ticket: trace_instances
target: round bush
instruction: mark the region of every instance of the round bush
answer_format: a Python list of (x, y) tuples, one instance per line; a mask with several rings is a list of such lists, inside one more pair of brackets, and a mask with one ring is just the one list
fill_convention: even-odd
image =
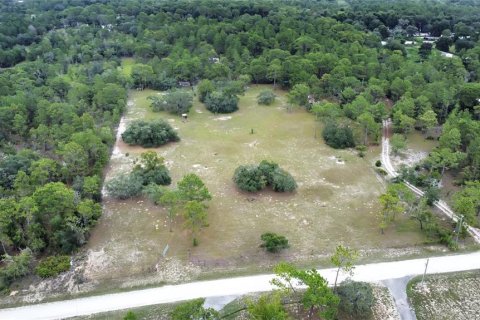
[(264, 90), (257, 96), (257, 100), (258, 104), (265, 105), (271, 105), (275, 100), (276, 96), (272, 90)]
[(267, 184), (265, 177), (256, 165), (246, 165), (244, 166), (239, 166), (235, 171), (233, 180), (240, 189), (246, 191), (250, 192), (254, 192), (259, 191), (264, 188)]
[(141, 194), (143, 186), (143, 181), (142, 177), (137, 174), (132, 173), (127, 175), (122, 175), (115, 177), (106, 183), (106, 189), (112, 197), (124, 200), (129, 198), (138, 196)]
[(274, 234), (276, 233), (265, 233), (261, 235), (261, 239), (263, 242), (261, 246), (262, 247), (266, 248), (267, 251), (270, 252), (274, 253), (289, 247), (288, 241), (285, 236)]
[(214, 113), (231, 113), (238, 110), (238, 97), (234, 95), (230, 95), (220, 91), (215, 91), (211, 93), (206, 96), (205, 101), (206, 108), (210, 111)]
[(372, 308), (375, 301), (372, 288), (368, 283), (347, 281), (340, 285), (337, 289), (337, 293), (340, 298), (340, 302), (339, 306), (340, 310), (346, 313), (351, 316), (355, 319), (370, 319), (372, 312)]
[(375, 162), (375, 166), (377, 167), (381, 167), (381, 165), (382, 165), (380, 160), (378, 160)]
[(349, 127), (345, 126), (339, 126), (333, 122), (330, 122), (326, 124), (322, 134), (326, 144), (336, 149), (341, 149), (353, 147), (355, 146), (355, 144), (352, 131)]
[(132, 145), (139, 145), (143, 147), (157, 147), (166, 144), (166, 143), (180, 140), (177, 134), (169, 124), (163, 120), (150, 121), (152, 122), (140, 121), (136, 121), (132, 123), (122, 135), (122, 138), (125, 143)]
[(291, 175), (291, 174), (282, 169), (278, 168), (273, 172), (272, 178), (272, 182), (271, 185), (273, 190), (277, 192), (292, 192), (297, 189), (297, 185), (294, 179)]

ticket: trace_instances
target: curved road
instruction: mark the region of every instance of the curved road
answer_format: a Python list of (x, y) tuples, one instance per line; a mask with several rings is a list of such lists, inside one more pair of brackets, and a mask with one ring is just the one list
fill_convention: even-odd
[[(267, 291), (274, 289), (269, 281), (273, 278), (273, 274), (261, 275), (195, 282), (113, 294), (109, 294), (61, 301), (0, 310), (0, 319), (5, 320), (30, 319), (34, 320), (41, 319), (58, 319), (110, 311), (126, 309), (156, 304), (169, 303), (196, 298), (235, 295), (242, 295), (247, 293)], [(400, 261), (360, 265), (355, 268), (355, 273), (352, 279), (358, 281), (374, 282), (423, 274), (425, 267), (426, 258)], [(467, 254), (429, 258), (428, 273), (440, 273), (480, 269), (480, 251)], [(323, 269), (318, 271), (332, 284), (335, 278), (335, 269)], [(346, 278), (343, 274), (339, 276), (340, 282)]]
[[(384, 134), (382, 138), (382, 145), (381, 160), (386, 171), (392, 178), (398, 177), (398, 174), (391, 162), (390, 155), (390, 147), (388, 135), (389, 128), (391, 123), (390, 120), (384, 120), (383, 123)], [(434, 203), (435, 207), (437, 208), (446, 215), (454, 221), (458, 221), (458, 217), (451, 209), (443, 200), (439, 200)], [(469, 233), (476, 242), (480, 244), (480, 230), (467, 225), (467, 229)], [(418, 188), (406, 181), (403, 183), (418, 196), (423, 196), (424, 192)]]

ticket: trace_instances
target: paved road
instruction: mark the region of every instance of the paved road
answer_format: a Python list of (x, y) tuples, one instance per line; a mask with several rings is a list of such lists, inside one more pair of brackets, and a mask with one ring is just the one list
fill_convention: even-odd
[[(247, 293), (268, 291), (273, 288), (269, 281), (273, 278), (272, 274), (196, 282), (111, 294), (34, 305), (0, 310), (0, 319), (4, 320), (51, 319), (58, 319), (137, 307), (149, 305), (174, 302), (202, 297), (217, 297), (233, 295), (242, 295)], [(356, 267), (353, 280), (360, 281), (374, 282), (423, 274), (426, 259), (409, 260), (361, 265)], [(461, 271), (480, 269), (480, 252), (468, 254), (430, 258), (428, 273), (439, 273)], [(318, 271), (332, 284), (335, 278), (335, 269), (323, 269)], [(340, 275), (339, 279), (344, 280), (346, 276)]]
[(416, 316), (409, 303), (407, 294), (406, 290), (408, 283), (412, 278), (412, 276), (408, 276), (400, 278), (385, 280), (381, 282), (387, 287), (395, 302), (397, 309), (399, 315), (401, 320), (416, 320)]
[[(390, 155), (390, 148), (389, 139), (386, 133), (387, 133), (391, 124), (389, 120), (383, 120), (384, 135), (382, 138), (382, 145), (381, 160), (384, 167), (386, 171), (390, 176), (394, 178), (398, 176), (398, 173), (393, 166), (391, 162)], [(437, 208), (446, 215), (454, 221), (458, 221), (458, 217), (451, 209), (443, 200), (439, 200), (434, 203), (435, 207)], [(480, 230), (467, 225), (467, 230), (474, 240), (478, 243), (480, 243)], [(411, 190), (418, 196), (423, 196), (424, 192), (418, 188), (406, 181), (404, 181), (405, 185)]]

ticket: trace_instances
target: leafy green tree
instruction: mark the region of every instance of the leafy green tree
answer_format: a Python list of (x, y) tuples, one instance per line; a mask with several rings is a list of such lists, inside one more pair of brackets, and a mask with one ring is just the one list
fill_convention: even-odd
[(330, 259), (332, 263), (337, 269), (336, 276), (334, 284), (334, 292), (337, 286), (338, 274), (342, 271), (351, 275), (353, 274), (354, 264), (358, 256), (358, 252), (356, 250), (346, 247), (342, 245), (338, 245), (335, 250), (334, 254), (332, 255)]
[(212, 320), (216, 320), (220, 319), (219, 314), (214, 309), (210, 308), (205, 309), (203, 306), (205, 299), (200, 298), (190, 301), (184, 302), (177, 306), (175, 308), (170, 315), (172, 320), (187, 320), (191, 319)]
[(181, 197), (186, 201), (195, 201), (199, 203), (206, 201), (211, 199), (212, 197), (210, 193), (202, 180), (195, 174), (191, 173), (184, 176), (181, 181), (179, 181), (177, 185), (178, 191)]
[(151, 106), (153, 111), (157, 112), (162, 111), (166, 111), (175, 114), (180, 115), (186, 113), (188, 113), (193, 104), (193, 96), (190, 92), (179, 90), (175, 90), (167, 92), (161, 96), (149, 96), (148, 99), (152, 101)]
[(275, 253), (280, 251), (289, 247), (288, 241), (284, 236), (273, 233), (268, 232), (261, 235), (261, 237), (260, 237), (263, 242), (261, 246), (265, 248), (268, 252)]
[(329, 102), (322, 102), (320, 103), (316, 103), (312, 105), (311, 111), (315, 114), (317, 119), (320, 118), (324, 120), (324, 121), (330, 118), (338, 118), (342, 116), (343, 112), (338, 104)]
[(255, 301), (251, 300), (247, 302), (247, 308), (250, 318), (254, 320), (285, 320), (290, 319), (281, 301), (281, 296), (278, 294), (272, 293), (274, 294), (266, 294), (262, 295)]
[(159, 199), (159, 203), (167, 207), (167, 216), (169, 220), (169, 231), (172, 232), (173, 221), (178, 214), (181, 208), (181, 205), (183, 202), (182, 196), (180, 192), (175, 190), (166, 190), (161, 196)]
[(127, 93), (125, 89), (119, 85), (111, 83), (109, 83), (96, 92), (93, 98), (95, 103), (100, 110), (109, 111), (116, 109), (123, 110), (125, 103)]
[(131, 145), (140, 145), (144, 147), (158, 147), (169, 142), (175, 142), (180, 140), (176, 132), (168, 123), (163, 120), (159, 120), (148, 122), (139, 120), (141, 121), (136, 121), (130, 124), (124, 133), (122, 133), (122, 137), (123, 141)]
[(296, 292), (295, 287), (296, 286), (304, 285), (306, 288), (302, 295), (302, 304), (309, 312), (309, 318), (311, 318), (315, 312), (324, 319), (335, 319), (338, 309), (339, 299), (328, 286), (328, 282), (314, 269), (304, 271), (296, 269), (295, 267), (287, 263), (279, 263), (274, 269), (276, 276), (276, 278), (272, 280), (272, 284), (287, 292)]
[(374, 137), (375, 140), (378, 139), (378, 134), (380, 130), (380, 124), (376, 123), (374, 118), (370, 113), (366, 112), (360, 115), (357, 119), (361, 126), (364, 133), (364, 144), (368, 146), (368, 139), (369, 135)]
[(478, 100), (480, 97), (480, 83), (466, 83), (461, 87), (459, 92), (458, 94), (461, 105), (466, 108), (472, 108), (480, 103)]
[(204, 227), (208, 226), (207, 221), (207, 213), (205, 209), (205, 205), (198, 201), (194, 200), (187, 202), (184, 207), (184, 211), (185, 225), (191, 230), (193, 238), (193, 246), (198, 245), (198, 241), (196, 237), (199, 230)]
[(430, 165), (432, 169), (441, 169), (441, 175), (443, 176), (445, 170), (458, 167), (461, 161), (465, 158), (465, 154), (457, 151), (453, 152), (450, 148), (441, 148), (431, 152), (427, 160)]
[(400, 134), (393, 134), (391, 138), (390, 139), (390, 143), (392, 147), (392, 150), (394, 154), (398, 154), (402, 151), (406, 149), (407, 145), (406, 140), (404, 136)]
[(421, 123), (423, 129), (427, 131), (427, 132), (438, 124), (437, 118), (437, 114), (433, 110), (429, 109), (422, 114), (420, 115), (419, 119)]
[(132, 169), (132, 174), (137, 175), (142, 178), (143, 185), (155, 184), (160, 185), (169, 185), (171, 182), (171, 178), (168, 170), (164, 164), (164, 157), (159, 157), (155, 151), (148, 151), (141, 154), (139, 163)]
[(83, 175), (87, 172), (88, 162), (88, 155), (82, 146), (75, 142), (69, 142), (63, 146), (60, 152), (63, 158), (65, 165), (64, 169), (62, 171), (64, 175), (71, 181), (74, 177)]
[(310, 92), (310, 91), (309, 87), (305, 84), (296, 84), (292, 88), (287, 95), (288, 102), (293, 105), (304, 106), (308, 105), (308, 96)]
[(276, 95), (270, 90), (265, 90), (261, 92), (260, 93), (257, 97), (257, 100), (258, 104), (265, 105), (270, 105), (275, 101)]
[(396, 215), (404, 211), (404, 207), (397, 193), (389, 191), (387, 193), (380, 195), (379, 199), (382, 206), (382, 209), (379, 216), (380, 220), (379, 226), (383, 235), (384, 231), (388, 226), (391, 222), (395, 220)]
[(203, 103), (205, 102), (206, 97), (210, 94), (215, 91), (215, 87), (213, 83), (209, 80), (208, 79), (204, 79), (199, 82), (197, 86), (197, 93), (199, 97), (199, 101)]

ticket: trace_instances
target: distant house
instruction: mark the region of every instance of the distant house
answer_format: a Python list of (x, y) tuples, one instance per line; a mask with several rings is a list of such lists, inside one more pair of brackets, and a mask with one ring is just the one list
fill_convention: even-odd
[(384, 46), (387, 44), (387, 41), (381, 41), (381, 45)]
[(404, 44), (408, 46), (414, 45), (415, 43), (415, 41), (405, 41), (405, 43)]
[(455, 56), (451, 53), (441, 51), (441, 54), (443, 57), (452, 58)]
[(217, 57), (210, 57), (209, 60), (209, 62), (214, 63), (219, 63), (220, 61), (221, 60)]
[(178, 85), (181, 87), (187, 87), (191, 86), (191, 83), (188, 81), (178, 81)]
[(315, 97), (311, 94), (309, 94), (307, 98), (308, 98), (308, 103), (310, 104), (314, 104), (316, 101)]

